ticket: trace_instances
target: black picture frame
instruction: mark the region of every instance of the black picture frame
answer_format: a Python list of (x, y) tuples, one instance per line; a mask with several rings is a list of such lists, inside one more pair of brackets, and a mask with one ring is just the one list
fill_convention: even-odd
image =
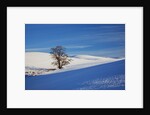
[[(150, 95), (149, 94), (150, 90), (150, 86), (148, 82), (150, 81), (148, 74), (146, 74), (146, 63), (146, 56), (148, 59), (148, 53), (146, 53), (146, 49), (148, 49), (148, 44), (146, 47), (146, 40), (150, 37), (148, 29), (150, 26), (149, 20), (150, 20), (149, 16), (149, 12), (150, 10), (147, 4), (141, 0), (131, 0), (133, 1), (127, 0), (122, 0), (124, 1), (118, 0), (111, 0), (93, 1), (88, 1), (84, 2), (80, 1), (81, 2), (75, 1), (59, 1), (61, 2), (44, 0), (38, 1), (32, 0), (26, 1), (28, 0), (2, 0), (0, 4), (0, 27), (1, 32), (0, 37), (2, 41), (1, 43), (3, 47), (1, 47), (1, 48), (3, 52), (2, 58), (3, 62), (2, 67), (3, 67), (2, 71), (3, 75), (1, 75), (0, 80), (1, 87), (0, 85), (1, 91), (1, 108), (4, 112), (12, 110), (29, 110), (27, 111), (34, 110), (38, 110), (41, 112), (44, 110), (52, 110), (52, 107), (48, 109), (46, 108), (21, 108), (22, 109), (16, 108), (7, 108), (7, 7), (52, 7), (56, 6), (61, 7), (86, 7), (111, 7), (143, 7), (144, 9), (144, 23), (143, 21), (144, 26), (144, 30), (143, 41), (144, 41), (143, 48), (143, 67), (144, 87), (143, 92), (144, 90), (143, 96), (144, 96), (143, 100), (144, 104), (143, 102), (144, 107), (142, 109), (134, 108), (120, 108), (122, 109), (116, 108), (98, 108), (100, 109), (94, 108), (71, 108), (74, 109), (95, 110), (100, 110), (103, 112), (101, 113), (110, 112), (123, 112), (121, 111), (128, 112), (141, 113), (145, 112), (149, 112), (150, 106), (150, 98), (149, 100)], [(57, 108), (53, 108), (53, 109), (57, 110), (59, 109)], [(60, 108), (63, 109), (70, 109), (68, 108)]]

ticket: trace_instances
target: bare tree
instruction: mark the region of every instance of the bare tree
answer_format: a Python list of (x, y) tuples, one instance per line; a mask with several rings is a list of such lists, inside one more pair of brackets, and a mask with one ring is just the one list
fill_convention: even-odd
[(53, 48), (51, 48), (50, 54), (52, 54), (52, 58), (56, 61), (52, 62), (53, 65), (55, 65), (60, 69), (64, 68), (62, 67), (69, 64), (70, 64), (71, 59), (68, 59), (68, 56), (65, 52), (65, 48), (61, 46), (57, 46)]

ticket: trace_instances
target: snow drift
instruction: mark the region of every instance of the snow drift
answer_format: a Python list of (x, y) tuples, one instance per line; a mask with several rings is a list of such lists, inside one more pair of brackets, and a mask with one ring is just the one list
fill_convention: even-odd
[(26, 52), (25, 55), (25, 67), (26, 75), (38, 75), (54, 73), (62, 72), (67, 71), (79, 69), (93, 66), (102, 64), (116, 61), (121, 60), (119, 59), (104, 57), (102, 57), (86, 55), (80, 55), (69, 57), (71, 60), (72, 58), (72, 60), (69, 65), (64, 66), (64, 68), (60, 70), (57, 69), (57, 67), (51, 64), (54, 60), (50, 54), (49, 53), (35, 52)]
[(28, 90), (125, 90), (125, 60), (119, 60), (121, 61), (117, 61), (109, 63), (97, 65), (80, 69), (63, 72), (59, 73), (55, 73), (46, 75), (40, 75), (36, 77), (32, 76), (26, 77), (25, 80), (25, 89)]

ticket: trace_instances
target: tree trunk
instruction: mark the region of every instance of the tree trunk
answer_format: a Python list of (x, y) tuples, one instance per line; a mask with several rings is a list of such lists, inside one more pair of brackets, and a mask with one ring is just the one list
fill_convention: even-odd
[(60, 64), (60, 61), (58, 59), (58, 68), (61, 69), (62, 68)]

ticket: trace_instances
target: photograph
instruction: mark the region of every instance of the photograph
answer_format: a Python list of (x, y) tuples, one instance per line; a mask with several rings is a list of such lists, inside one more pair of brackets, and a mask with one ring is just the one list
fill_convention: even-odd
[(125, 24), (25, 24), (25, 90), (125, 90)]

